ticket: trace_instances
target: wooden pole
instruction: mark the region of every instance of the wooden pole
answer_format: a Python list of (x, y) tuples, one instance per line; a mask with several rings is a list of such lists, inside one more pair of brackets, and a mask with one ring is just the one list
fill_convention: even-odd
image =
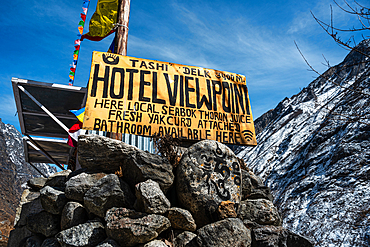
[[(129, 19), (130, 13), (130, 0), (121, 0), (119, 1), (118, 14), (117, 22), (118, 24), (115, 39), (116, 39), (115, 48), (116, 54), (127, 56), (127, 48)], [(114, 139), (118, 140), (122, 140), (122, 134), (120, 133), (111, 133), (111, 138)]]
[(127, 56), (127, 51), (128, 31), (129, 22), (130, 8), (130, 0), (120, 0), (118, 12), (118, 27), (116, 33), (116, 54)]

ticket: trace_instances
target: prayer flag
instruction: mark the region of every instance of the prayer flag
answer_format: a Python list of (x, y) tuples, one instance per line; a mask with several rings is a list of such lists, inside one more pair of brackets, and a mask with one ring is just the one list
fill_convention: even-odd
[(109, 53), (115, 53), (115, 40), (117, 39), (114, 38), (108, 50)]
[(81, 16), (80, 14), (82, 20), (85, 22), (86, 20), (86, 14), (82, 13), (81, 12)]
[(119, 0), (98, 0), (96, 11), (93, 15), (90, 21), (89, 28), (88, 36), (95, 37), (93, 36), (104, 37), (113, 29), (114, 25), (113, 24), (117, 22), (117, 16)]
[(76, 147), (77, 146), (78, 138), (79, 135), (83, 134), (84, 130), (82, 128), (82, 122), (78, 121), (69, 129), (69, 133), (68, 140), (67, 144), (72, 147)]
[(82, 108), (78, 110), (70, 110), (70, 112), (71, 112), (77, 117), (79, 121), (83, 122), (85, 111), (85, 107)]
[(81, 35), (83, 32), (84, 27), (83, 26), (79, 26), (78, 29)]
[(89, 33), (87, 33), (83, 35), (82, 34), (81, 41), (85, 39), (87, 39), (93, 41), (100, 41), (105, 38), (111, 34), (115, 32), (115, 29), (114, 29), (110, 31), (107, 35), (103, 37), (97, 36), (90, 36)]

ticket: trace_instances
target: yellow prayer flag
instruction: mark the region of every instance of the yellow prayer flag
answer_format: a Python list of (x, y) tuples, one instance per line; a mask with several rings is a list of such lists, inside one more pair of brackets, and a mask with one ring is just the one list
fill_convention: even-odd
[(91, 19), (89, 25), (89, 31), (86, 35), (93, 36), (105, 37), (111, 30), (114, 26), (114, 25), (117, 21), (118, 3), (120, 2), (117, 0), (99, 0), (97, 6), (96, 10)]

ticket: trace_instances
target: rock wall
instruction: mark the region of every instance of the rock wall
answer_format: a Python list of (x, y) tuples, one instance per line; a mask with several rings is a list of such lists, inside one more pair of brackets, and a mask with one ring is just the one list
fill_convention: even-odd
[(314, 246), (311, 241), (286, 229), (281, 226), (282, 220), (272, 201), (272, 196), (268, 187), (264, 186), (260, 178), (255, 175), (241, 163), (230, 149), (221, 143), (207, 140), (196, 143), (184, 153), (178, 167), (173, 168), (163, 157), (143, 151), (119, 141), (96, 135), (86, 135), (79, 138), (78, 147), (78, 155), (82, 169), (73, 172), (69, 170), (57, 173), (46, 179), (39, 178), (29, 180), (28, 185), (32, 188), (24, 191), (15, 219), (15, 228), (10, 235), (8, 247), (29, 246), (141, 246), (147, 247), (156, 246), (241, 246), (246, 247), (253, 246)]

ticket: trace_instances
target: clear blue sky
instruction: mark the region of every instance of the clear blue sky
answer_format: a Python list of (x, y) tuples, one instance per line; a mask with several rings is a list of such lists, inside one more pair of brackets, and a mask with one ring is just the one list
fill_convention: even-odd
[[(294, 39), (311, 64), (321, 72), (326, 71), (322, 54), (334, 65), (342, 61), (347, 52), (335, 44), (333, 40), (319, 27), (310, 14), (310, 10), (325, 21), (330, 21), (330, 4), (335, 4), (330, 0), (278, 0), (272, 1), (262, 0), (258, 1), (240, 0), (231, 1), (211, 0), (160, 0), (156, 1), (140, 0), (132, 0), (129, 28), (128, 55), (136, 57), (204, 67), (246, 75), (254, 119), (275, 106), (284, 98), (292, 96), (310, 83), (316, 75), (310, 71), (294, 46)], [(68, 76), (74, 49), (74, 41), (77, 37), (77, 28), (82, 8), (82, 0), (66, 0), (60, 1), (50, 0), (2, 1), (0, 18), (2, 38), (0, 40), (0, 97), (1, 101), (0, 116), (3, 122), (12, 124), (19, 128), (11, 82), (11, 77), (63, 84), (68, 84)], [(100, 42), (94, 42), (86, 40), (82, 42), (75, 80), (76, 86), (86, 86), (89, 75), (92, 51), (107, 51), (114, 35)], [(343, 27), (351, 27), (355, 22), (334, 6), (334, 23)], [(95, 10), (97, 0), (91, 0), (87, 23)], [(88, 31), (86, 23), (84, 34)]]

